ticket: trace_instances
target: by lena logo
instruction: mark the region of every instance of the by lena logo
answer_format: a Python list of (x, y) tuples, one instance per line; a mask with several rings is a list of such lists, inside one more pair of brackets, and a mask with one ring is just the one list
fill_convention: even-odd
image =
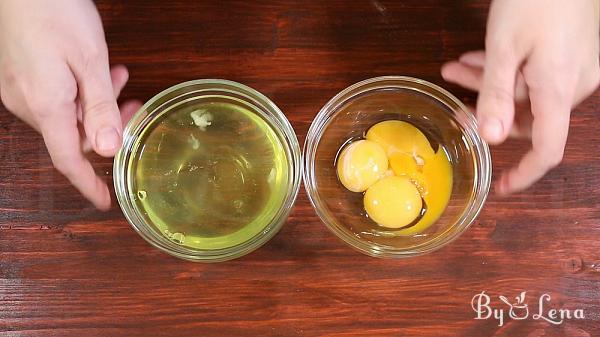
[(583, 309), (578, 309), (572, 310), (560, 308), (558, 309), (550, 307), (551, 297), (549, 294), (545, 293), (540, 296), (537, 302), (537, 310), (533, 311), (531, 317), (528, 304), (526, 302), (526, 291), (521, 292), (516, 298), (514, 302), (510, 301), (507, 297), (501, 295), (497, 297), (503, 304), (503, 308), (496, 308), (492, 305), (491, 297), (483, 291), (472, 298), (471, 305), (476, 314), (475, 320), (486, 320), (492, 317), (498, 321), (498, 326), (504, 326), (505, 309), (508, 309), (508, 317), (513, 320), (524, 320), (530, 317), (534, 320), (543, 320), (555, 325), (561, 325), (565, 320), (576, 319), (585, 319), (585, 317)]

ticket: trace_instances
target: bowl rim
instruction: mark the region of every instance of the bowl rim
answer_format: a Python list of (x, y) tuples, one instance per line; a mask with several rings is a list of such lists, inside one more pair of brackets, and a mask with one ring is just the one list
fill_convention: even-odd
[[(406, 258), (430, 253), (447, 245), (459, 237), (474, 221), (482, 209), (490, 189), (492, 172), (491, 157), (488, 145), (482, 140), (477, 132), (477, 123), (475, 118), (466, 106), (457, 98), (449, 92), (437, 85), (422, 79), (406, 76), (391, 75), (370, 78), (356, 83), (339, 92), (324, 105), (317, 114), (310, 126), (303, 146), (304, 168), (303, 181), (310, 203), (320, 219), (332, 233), (354, 249), (371, 256), (385, 258)], [(385, 88), (406, 89), (416, 91), (429, 97), (455, 113), (461, 114), (463, 118), (459, 122), (474, 145), (474, 151), (476, 159), (474, 177), (474, 184), (472, 192), (474, 196), (457, 222), (445, 231), (457, 226), (457, 230), (448, 235), (439, 235), (419, 245), (405, 249), (367, 243), (335, 225), (333, 218), (324, 208), (316, 184), (314, 161), (321, 137), (338, 109), (359, 95)], [(454, 108), (432, 94), (440, 96), (456, 106)], [(428, 91), (419, 88), (419, 86), (427, 89)], [(375, 84), (380, 86), (370, 87)]]
[[(146, 241), (160, 250), (178, 258), (196, 262), (221, 262), (241, 257), (248, 254), (262, 246), (278, 233), (286, 221), (298, 195), (302, 178), (303, 166), (302, 154), (297, 136), (290, 122), (278, 106), (266, 96), (260, 92), (246, 85), (233, 81), (221, 79), (198, 79), (180, 83), (163, 90), (151, 98), (138, 110), (127, 124), (123, 132), (123, 145), (114, 158), (113, 172), (115, 193), (120, 207), (126, 219), (136, 232)], [(265, 118), (270, 118), (269, 123), (276, 122), (272, 127), (280, 129), (282, 138), (281, 142), (285, 150), (289, 168), (287, 193), (280, 209), (269, 223), (257, 234), (247, 241), (231, 247), (207, 250), (192, 249), (175, 243), (158, 234), (153, 230), (149, 229), (150, 225), (138, 216), (135, 208), (132, 204), (127, 174), (127, 166), (134, 153), (132, 146), (139, 135), (135, 132), (142, 128), (141, 123), (150, 121), (157, 117), (155, 113), (180, 97), (192, 94), (197, 98), (207, 91), (218, 92), (225, 96), (248, 99), (247, 103), (258, 107), (259, 111), (251, 110)], [(202, 89), (182, 92), (164, 102), (159, 102), (169, 94), (195, 86), (203, 86)], [(158, 102), (159, 104), (151, 111), (147, 110)]]

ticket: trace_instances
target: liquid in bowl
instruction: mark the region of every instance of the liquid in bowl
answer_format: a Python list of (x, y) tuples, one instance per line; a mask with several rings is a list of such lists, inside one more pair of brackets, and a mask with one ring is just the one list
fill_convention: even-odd
[(234, 82), (219, 80), (202, 80), (189, 82), (166, 90), (145, 105), (127, 127), (124, 148), (115, 159), (115, 184), (119, 201), (129, 222), (150, 243), (171, 254), (194, 261), (221, 261), (246, 254), (264, 243), (277, 232), (285, 220), (297, 193), (300, 179), (299, 162), (299, 148), (293, 130), (279, 109), (265, 97), (252, 89)]
[[(406, 257), (423, 254), (438, 249), (458, 237), (473, 221), (482, 207), (489, 190), (491, 174), (491, 161), (487, 145), (477, 136), (475, 118), (460, 101), (443, 89), (423, 80), (400, 76), (384, 76), (363, 81), (349, 87), (330, 100), (320, 111), (310, 127), (304, 147), (305, 163), (304, 182), (312, 204), (324, 224), (338, 237), (354, 248), (366, 254), (378, 257)], [(365, 138), (365, 132), (380, 121), (405, 121), (420, 129), (436, 152), (441, 148), (451, 164), (452, 172), (452, 185), (450, 197), (447, 205), (435, 223), (426, 228), (410, 228), (398, 231), (383, 228), (369, 218), (364, 207), (362, 193), (350, 193), (338, 180), (335, 164), (341, 149), (349, 142)]]

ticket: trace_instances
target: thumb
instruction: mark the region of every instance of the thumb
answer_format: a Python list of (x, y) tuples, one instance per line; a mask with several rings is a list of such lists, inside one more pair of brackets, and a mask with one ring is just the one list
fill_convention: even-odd
[(488, 53), (486, 58), (482, 84), (477, 103), (477, 117), (479, 124), (479, 130), (481, 135), (485, 141), (491, 144), (498, 144), (503, 142), (508, 136), (512, 126), (515, 112), (515, 87), (516, 77), (518, 72), (519, 62), (517, 58), (513, 56), (509, 56), (496, 52), (492, 49)]
[(108, 54), (106, 50), (101, 55), (90, 59), (86, 63), (84, 67), (74, 67), (73, 71), (77, 79), (79, 91), (79, 97), (82, 109), (82, 118), (86, 136), (89, 140), (94, 151), (102, 156), (109, 157), (113, 157), (120, 147), (122, 142), (122, 128), (121, 117), (114, 93), (108, 61)]

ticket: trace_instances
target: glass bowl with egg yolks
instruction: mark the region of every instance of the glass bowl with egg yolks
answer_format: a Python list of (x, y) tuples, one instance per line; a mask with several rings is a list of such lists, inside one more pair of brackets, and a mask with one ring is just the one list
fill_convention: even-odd
[(366, 80), (351, 86), (339, 93), (322, 108), (311, 125), (304, 146), (304, 182), (310, 200), (322, 222), (337, 236), (354, 248), (366, 254), (377, 257), (401, 258), (424, 254), (438, 249), (454, 240), (470, 226), (482, 208), (490, 188), (491, 174), (491, 161), (488, 147), (477, 135), (475, 118), (460, 101), (447, 91), (427, 81), (403, 76), (386, 76)]
[(240, 257), (261, 246), (277, 233), (287, 218), (299, 190), (302, 167), (300, 147), (293, 129), (281, 110), (265, 96), (253, 89), (232, 81), (207, 79), (187, 82), (166, 89), (147, 102), (133, 117), (124, 130), (124, 145), (115, 158), (114, 175), (116, 196), (124, 214), (134, 229), (150, 244), (170, 254), (187, 260), (203, 262), (217, 262)]

